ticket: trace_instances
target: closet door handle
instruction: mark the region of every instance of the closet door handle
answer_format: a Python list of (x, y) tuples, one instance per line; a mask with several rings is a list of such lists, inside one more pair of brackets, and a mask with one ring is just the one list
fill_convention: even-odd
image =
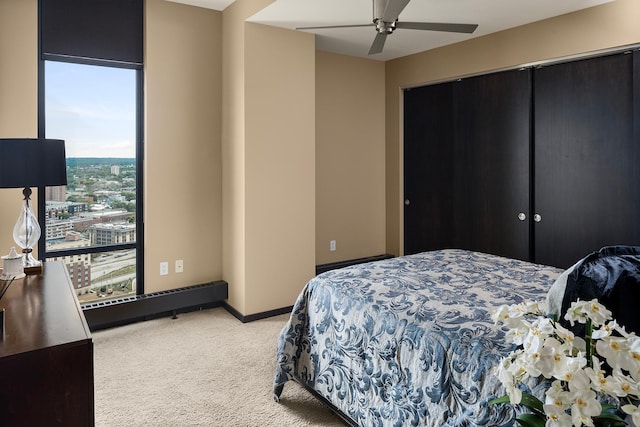
[(521, 221), (525, 221), (526, 219), (526, 214), (524, 212), (520, 212), (517, 217)]
[(410, 201), (409, 199), (405, 199), (404, 204), (407, 206), (409, 206), (411, 202)]
[(535, 222), (541, 222), (542, 218), (541, 215), (537, 214), (535, 214), (533, 218)]

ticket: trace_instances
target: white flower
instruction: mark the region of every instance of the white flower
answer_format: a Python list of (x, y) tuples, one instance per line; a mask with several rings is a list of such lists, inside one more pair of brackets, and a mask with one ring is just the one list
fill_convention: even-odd
[(602, 407), (596, 397), (596, 394), (593, 390), (587, 389), (578, 390), (574, 393), (573, 398), (574, 400), (571, 406), (571, 416), (574, 426), (579, 426), (583, 424), (589, 426), (593, 426), (593, 422), (591, 418), (600, 415)]
[(544, 377), (549, 378), (553, 376), (557, 378), (558, 374), (566, 371), (568, 361), (565, 352), (566, 350), (563, 344), (555, 338), (550, 337), (545, 340), (541, 350), (540, 351), (540, 357), (538, 363), (538, 367)]
[(610, 376), (601, 368), (602, 363), (596, 356), (592, 356), (592, 363), (593, 367), (588, 367), (584, 369), (585, 372), (591, 381), (592, 387), (594, 390), (608, 394), (619, 395), (618, 390), (620, 389), (618, 381)]
[(570, 322), (571, 326), (574, 326), (575, 322), (582, 323), (586, 323), (587, 319), (584, 307), (588, 302), (578, 300), (571, 303), (571, 305), (564, 317), (564, 318)]
[(620, 367), (625, 370), (629, 372), (629, 374), (635, 381), (640, 383), (640, 338), (634, 334), (628, 336), (628, 355), (620, 361)]
[(561, 381), (555, 380), (545, 394), (545, 402), (543, 406), (543, 410), (547, 416), (547, 420), (545, 426), (564, 427), (572, 426), (571, 417), (566, 412), (571, 403), (571, 394), (567, 391), (564, 388)]
[[(523, 363), (523, 360), (517, 357), (513, 359), (507, 357), (502, 360), (495, 370), (497, 377), (506, 389), (511, 403), (516, 404), (520, 403), (522, 396), (522, 391), (517, 386), (518, 383), (528, 376), (527, 371)], [(517, 355), (522, 351), (514, 353)]]
[(522, 369), (517, 366), (519, 365), (514, 365), (510, 358), (504, 358), (496, 368), (495, 371), (498, 378), (505, 388), (509, 397), (511, 403), (516, 404), (520, 403), (522, 396), (522, 392), (517, 386), (519, 381), (519, 377), (522, 373)]
[(629, 351), (627, 339), (622, 337), (608, 336), (596, 341), (596, 350), (598, 354), (606, 358), (607, 363), (614, 368), (622, 366), (621, 364), (628, 364), (632, 363), (633, 358), (630, 351)]
[(543, 408), (547, 417), (545, 427), (569, 427), (573, 426), (571, 417), (566, 413), (564, 411), (558, 410), (558, 408), (553, 405), (548, 405), (544, 404)]
[(570, 347), (574, 345), (575, 336), (573, 332), (565, 328), (557, 322), (555, 325), (555, 335), (557, 335), (558, 339)]
[(596, 300), (598, 299), (593, 299), (584, 306), (585, 313), (587, 317), (591, 320), (594, 327), (602, 325), (608, 320), (612, 320), (612, 313), (601, 304)]
[(573, 327), (575, 322), (582, 323), (586, 323), (587, 319), (591, 320), (594, 327), (602, 325), (606, 321), (611, 319), (611, 312), (607, 309), (595, 299), (588, 302), (580, 300), (573, 302), (565, 315), (565, 319), (569, 321)]
[(608, 394), (613, 395), (620, 397), (624, 397), (630, 395), (637, 397), (640, 397), (640, 385), (632, 378), (626, 375), (624, 375), (620, 369), (614, 369), (612, 377), (615, 387), (608, 391)]
[(522, 319), (518, 319), (513, 326), (511, 326), (505, 336), (505, 340), (506, 340), (517, 345), (522, 345), (530, 331), (530, 324)]
[(570, 380), (567, 380), (569, 387), (570, 391), (575, 394), (579, 394), (583, 392), (591, 390), (591, 383), (590, 379), (585, 371), (581, 369), (577, 369), (571, 376)]
[(586, 353), (586, 350), (587, 346), (586, 342), (583, 338), (579, 337), (575, 337), (573, 343), (573, 347), (577, 352), (582, 353)]
[(564, 412), (569, 408), (571, 401), (572, 394), (565, 390), (563, 385), (560, 380), (555, 380), (548, 389), (545, 394), (545, 406), (551, 406), (555, 407), (554, 411), (559, 411)]
[(522, 324), (523, 322), (522, 317), (524, 313), (519, 310), (514, 310), (511, 306), (503, 305), (496, 310), (492, 317), (495, 323), (503, 323), (507, 328), (512, 329), (517, 329), (522, 328), (527, 326)]
[(613, 321), (602, 325), (600, 329), (597, 329), (592, 332), (592, 339), (600, 339), (611, 335), (612, 332), (617, 329), (617, 322)]
[(507, 305), (502, 305), (493, 313), (492, 318), (492, 320), (496, 323), (503, 322), (508, 319), (509, 319), (509, 310)]
[(537, 355), (540, 351), (546, 338), (554, 333), (554, 329), (551, 320), (545, 317), (540, 317), (532, 322), (527, 334), (523, 339), (522, 343), (524, 350), (532, 355)]
[(633, 422), (636, 426), (640, 426), (640, 406), (636, 406), (631, 404), (628, 404), (621, 407), (622, 411), (632, 416), (632, 420)]
[(581, 383), (585, 383), (585, 376), (588, 382), (588, 377), (581, 369), (586, 366), (587, 363), (586, 358), (580, 354), (575, 357), (571, 357), (567, 358), (565, 362), (561, 365), (557, 366), (558, 370), (556, 373), (556, 378), (570, 383), (573, 381), (581, 381)]
[[(600, 415), (602, 408), (596, 392), (619, 398), (625, 397), (640, 398), (640, 338), (633, 333), (628, 333), (611, 318), (611, 312), (595, 299), (591, 301), (575, 301), (564, 317), (572, 324), (589, 322), (594, 328), (588, 342), (595, 344), (596, 354), (591, 355), (592, 360), (586, 361), (587, 342), (548, 317), (544, 315), (544, 307), (533, 302), (501, 307), (494, 315), (494, 320), (508, 328), (506, 339), (518, 345), (517, 349), (504, 358), (496, 369), (497, 376), (506, 389), (511, 402), (517, 404), (522, 402), (522, 392), (518, 387), (518, 383), (529, 377), (543, 376), (554, 380), (546, 393), (543, 408), (546, 418), (546, 426), (565, 427), (594, 426), (593, 417)], [(634, 422), (640, 426), (640, 407), (625, 405), (625, 412), (633, 417)], [(605, 359), (608, 366), (604, 366)]]

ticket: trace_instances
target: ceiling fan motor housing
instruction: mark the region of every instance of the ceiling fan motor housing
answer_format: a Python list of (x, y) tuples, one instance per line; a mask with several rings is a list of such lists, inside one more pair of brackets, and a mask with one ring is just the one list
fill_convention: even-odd
[[(396, 28), (397, 16), (387, 16), (385, 19), (385, 12), (390, 12), (386, 10), (392, 0), (373, 0), (373, 23), (375, 24), (376, 30), (379, 34), (392, 34)], [(400, 3), (403, 4), (404, 9), (404, 3), (408, 3), (408, 0), (400, 0)]]
[(378, 19), (374, 21), (376, 25), (376, 31), (381, 34), (392, 34), (396, 28), (396, 21), (391, 22), (387, 22), (380, 20), (382, 19)]

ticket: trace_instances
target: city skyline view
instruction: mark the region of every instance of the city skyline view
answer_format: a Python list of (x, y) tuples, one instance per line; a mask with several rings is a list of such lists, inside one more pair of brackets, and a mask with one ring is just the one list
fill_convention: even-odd
[(80, 303), (85, 303), (104, 298), (116, 298), (136, 293), (137, 256), (136, 252), (137, 184), (137, 70), (45, 60), (45, 137), (64, 140), (67, 160), (67, 186), (47, 188), (45, 199), (45, 246), (48, 260), (64, 260)]

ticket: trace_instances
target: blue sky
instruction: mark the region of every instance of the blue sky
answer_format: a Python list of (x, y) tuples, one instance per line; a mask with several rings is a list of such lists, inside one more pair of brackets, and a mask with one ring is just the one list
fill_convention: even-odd
[(46, 138), (65, 139), (67, 157), (118, 157), (135, 158), (136, 78), (135, 70), (47, 61), (45, 65), (45, 72)]

